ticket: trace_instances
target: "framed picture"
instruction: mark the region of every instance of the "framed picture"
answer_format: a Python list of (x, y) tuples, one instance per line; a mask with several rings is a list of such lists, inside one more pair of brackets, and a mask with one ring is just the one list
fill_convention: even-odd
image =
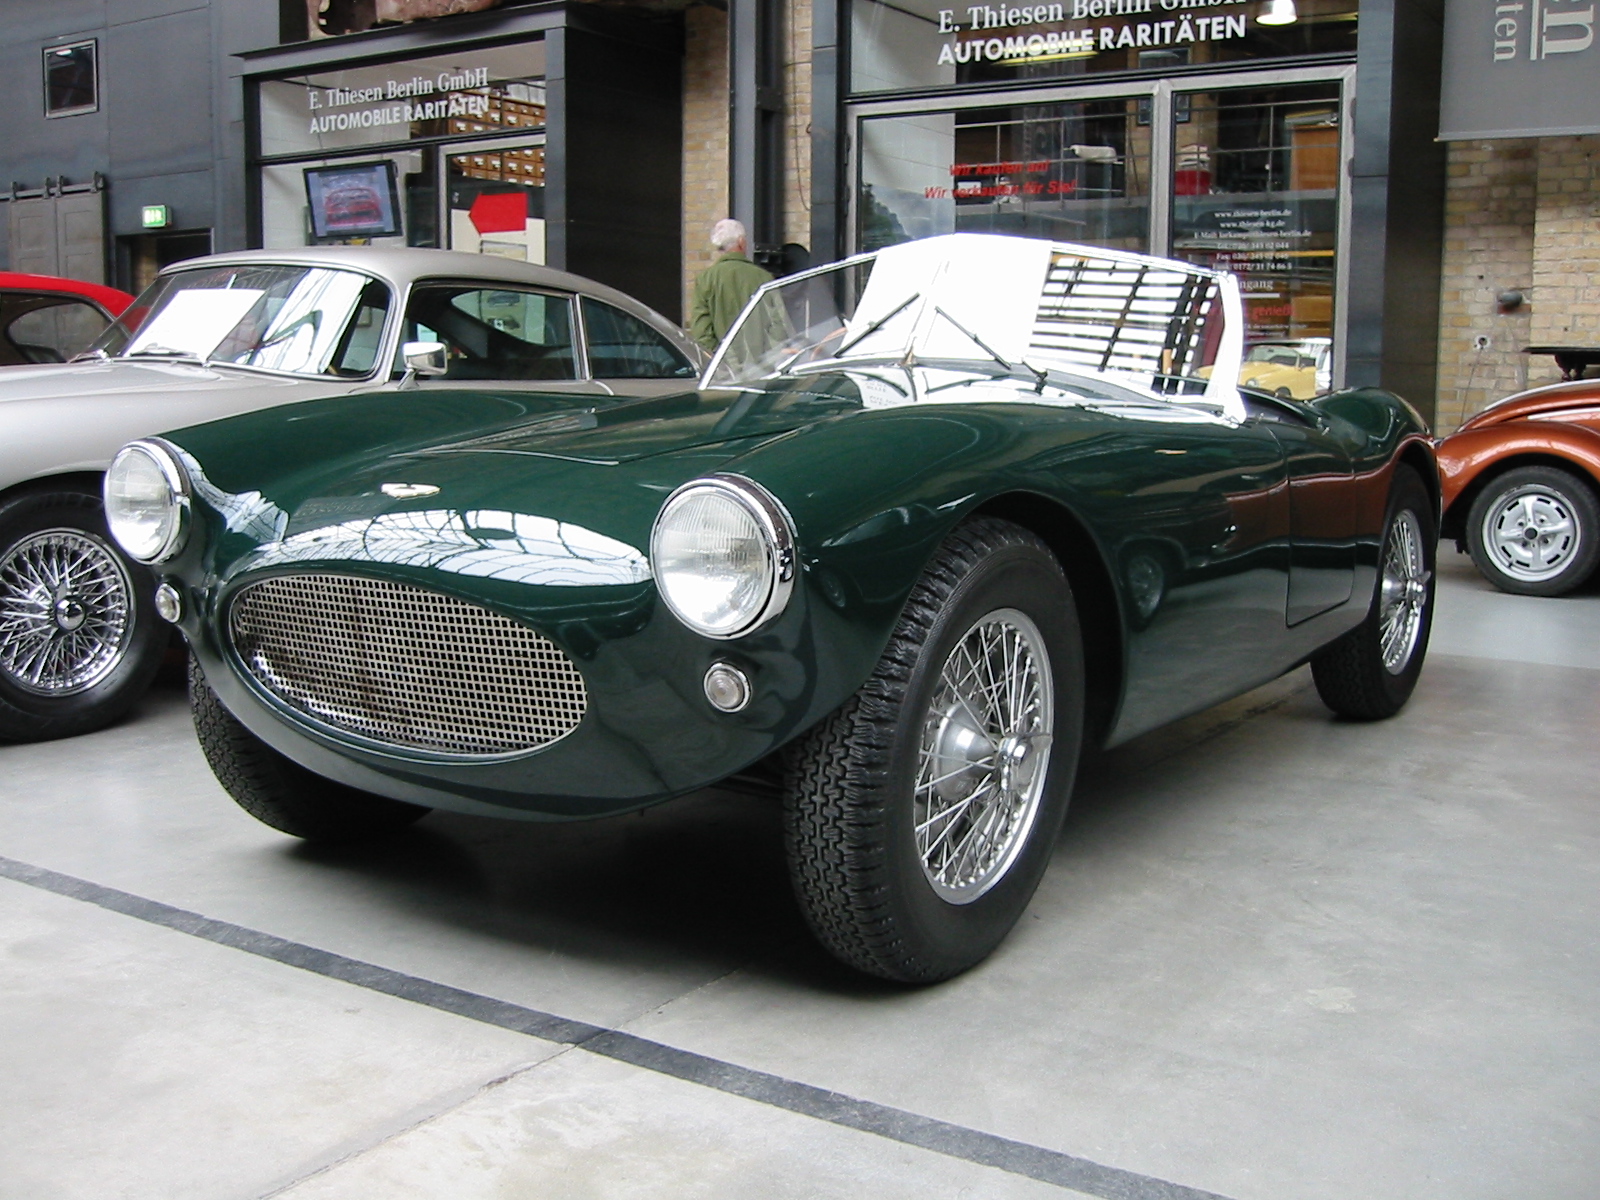
[(369, 162), (305, 168), (303, 172), (314, 238), (318, 240), (346, 238), (398, 236), (402, 231), (395, 165), (391, 159)]

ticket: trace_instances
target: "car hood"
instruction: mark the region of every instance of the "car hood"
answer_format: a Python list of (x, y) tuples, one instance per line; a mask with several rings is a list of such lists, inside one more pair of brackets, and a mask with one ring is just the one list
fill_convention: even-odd
[(1514, 395), (1499, 401), (1472, 417), (1461, 426), (1458, 432), (1492, 426), (1537, 415), (1559, 416), (1562, 411), (1593, 410), (1600, 402), (1600, 380), (1581, 380), (1550, 385)]
[(751, 449), (807, 425), (862, 409), (854, 390), (835, 380), (789, 381), (764, 390), (690, 392), (666, 397), (626, 400), (524, 393), (421, 391), (373, 393), (271, 409), (166, 435), (187, 455), (198, 498), (221, 518), (211, 570), (225, 579), (247, 571), (319, 563), (386, 563), (408, 572), (442, 570), (512, 583), (564, 585), (643, 582), (649, 528), (666, 494), (686, 480), (719, 469)]
[(39, 401), (58, 401), (88, 397), (135, 396), (166, 392), (177, 386), (200, 391), (230, 391), (267, 386), (304, 386), (319, 380), (277, 376), (191, 364), (179, 361), (110, 359), (57, 364), (0, 367), (0, 406)]
[(0, 489), (28, 479), (75, 471), (100, 471), (125, 442), (166, 429), (317, 396), (344, 393), (359, 385), (347, 381), (286, 377), (171, 362), (113, 360), (0, 368)]

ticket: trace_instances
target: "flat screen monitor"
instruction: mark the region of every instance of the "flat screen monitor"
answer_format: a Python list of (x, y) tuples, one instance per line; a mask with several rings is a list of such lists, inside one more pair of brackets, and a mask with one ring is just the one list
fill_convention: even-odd
[(395, 166), (391, 159), (372, 162), (308, 168), (303, 171), (311, 218), (313, 236), (317, 239), (396, 236), (402, 232), (400, 219)]

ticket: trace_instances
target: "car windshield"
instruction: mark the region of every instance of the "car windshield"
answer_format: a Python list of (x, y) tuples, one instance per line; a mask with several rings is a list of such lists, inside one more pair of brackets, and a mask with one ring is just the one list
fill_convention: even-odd
[(759, 291), (720, 349), (709, 382), (717, 386), (757, 380), (837, 358), (842, 348), (847, 351), (846, 330), (867, 285), (873, 264), (870, 259), (804, 273), (778, 282)]
[(1268, 343), (1251, 346), (1246, 355), (1246, 361), (1253, 363), (1267, 363), (1291, 366), (1299, 366), (1306, 365), (1305, 357), (1296, 346), (1280, 343)]
[(706, 387), (752, 386), (778, 376), (871, 365), (969, 364), (972, 371), (1041, 381), (1069, 377), (1089, 382), (1086, 392), (1103, 392), (1097, 381), (1157, 398), (1200, 400), (1231, 412), (1242, 410), (1235, 383), (1242, 354), (1242, 312), (1233, 278), (1169, 260), (1033, 239), (956, 234), (907, 243), (766, 285), (750, 302), (720, 347), (703, 380)]
[(356, 271), (282, 264), (194, 268), (161, 276), (90, 349), (121, 358), (191, 360), (297, 374), (361, 377), (371, 374), (378, 361), (390, 299), (389, 287)]

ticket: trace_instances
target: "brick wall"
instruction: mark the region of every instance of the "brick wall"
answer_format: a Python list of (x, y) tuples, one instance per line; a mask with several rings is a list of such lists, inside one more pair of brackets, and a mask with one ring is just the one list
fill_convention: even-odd
[[(1539, 147), (1538, 208), (1535, 228), (1530, 342), (1534, 344), (1573, 344), (1600, 347), (1600, 136), (1541, 138)], [(1530, 368), (1530, 382), (1554, 381), (1560, 377), (1550, 357), (1539, 357)]]
[[(715, 258), (707, 240), (713, 223), (727, 215), (729, 118), (727, 14), (702, 3), (686, 9), (686, 45), (683, 158), (683, 277), (685, 313), (694, 277)], [(784, 14), (783, 83), (785, 110), (783, 241), (810, 245), (811, 3), (807, 0), (791, 0)]]
[[(1442, 275), (1437, 412), (1437, 432), (1448, 433), (1492, 401), (1523, 388), (1559, 379), (1553, 360), (1520, 353), (1529, 344), (1566, 343), (1600, 345), (1600, 136), (1455, 142), (1449, 148), (1444, 261)], [(1495, 297), (1503, 290), (1522, 290), (1527, 302), (1514, 312), (1500, 313)]]
[[(1519, 349), (1528, 343), (1529, 308), (1504, 316), (1497, 311), (1496, 294), (1507, 289), (1531, 289), (1537, 188), (1537, 141), (1529, 139), (1450, 143), (1448, 161), (1436, 411), (1437, 432), (1448, 433), (1489, 402), (1519, 388), (1528, 364)], [(1474, 338), (1489, 338), (1487, 348), (1475, 347)]]
[(810, 134), (812, 83), (811, 49), (812, 29), (812, 0), (788, 0), (785, 16), (784, 75), (786, 138), (785, 154), (784, 241), (810, 246), (810, 202), (811, 156)]
[(683, 151), (683, 260), (684, 314), (689, 313), (689, 297), (694, 277), (716, 257), (707, 240), (714, 222), (727, 216), (729, 171), (728, 164), (729, 112), (727, 28), (727, 12), (704, 5), (694, 5), (685, 11), (686, 34)]

